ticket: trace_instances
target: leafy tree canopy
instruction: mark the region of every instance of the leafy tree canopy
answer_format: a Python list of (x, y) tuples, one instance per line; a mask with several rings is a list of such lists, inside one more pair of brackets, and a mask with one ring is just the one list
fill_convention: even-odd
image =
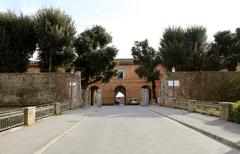
[(88, 29), (81, 33), (77, 38), (74, 45), (78, 56), (75, 62), (75, 67), (82, 72), (82, 76), (84, 79), (82, 83), (83, 84), (83, 88), (85, 88), (89, 85), (98, 81), (105, 82), (109, 82), (112, 77), (116, 75), (116, 70), (114, 69), (116, 65), (115, 58), (117, 54), (118, 50), (114, 47), (108, 45), (112, 42), (112, 38), (110, 34), (106, 32), (106, 31), (103, 27), (99, 26), (94, 26), (90, 29)]
[(230, 71), (235, 71), (238, 63), (240, 60), (240, 38), (240, 30), (238, 29), (236, 29), (236, 33), (232, 33), (229, 31), (221, 31), (215, 34), (214, 37), (214, 42), (212, 43), (212, 47), (210, 52), (209, 55), (217, 57), (222, 59), (222, 62), (225, 67)]
[(29, 59), (35, 50), (36, 46), (36, 40), (34, 28), (34, 23), (32, 17), (28, 16), (24, 16), (23, 14), (19, 15), (19, 16), (12, 12), (9, 12), (5, 13), (0, 13), (0, 72), (25, 72), (29, 63)]
[(37, 34), (39, 51), (39, 57), (41, 64), (42, 70), (51, 72), (56, 70), (56, 67), (66, 64), (71, 63), (75, 57), (74, 54), (73, 46), (74, 36), (76, 32), (74, 24), (71, 17), (63, 12), (59, 9), (49, 8), (44, 8), (39, 10), (36, 14), (36, 25), (35, 29)]
[(180, 28), (182, 27), (170, 27), (164, 30), (163, 37), (160, 42), (160, 49), (159, 47), (160, 53), (161, 63), (165, 65), (165, 66), (169, 71), (173, 67), (175, 67), (177, 71), (199, 71), (203, 69), (203, 65), (206, 57), (207, 41), (206, 29), (204, 27), (200, 26), (195, 26), (185, 29)]
[(140, 42), (136, 41), (134, 47), (132, 47), (132, 53), (134, 60), (137, 64), (139, 64), (138, 68), (135, 70), (139, 77), (142, 78), (144, 78), (143, 77), (147, 79), (147, 82), (152, 82), (152, 84), (153, 98), (156, 99), (156, 92), (155, 88), (156, 88), (155, 80), (158, 80), (160, 75), (159, 71), (156, 68), (159, 62), (158, 52), (151, 47), (149, 45), (148, 40), (145, 40)]

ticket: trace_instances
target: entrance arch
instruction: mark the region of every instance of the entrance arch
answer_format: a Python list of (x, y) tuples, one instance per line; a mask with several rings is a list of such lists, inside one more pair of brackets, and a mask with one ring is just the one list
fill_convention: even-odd
[(97, 102), (98, 98), (96, 97), (100, 97), (98, 95), (99, 87), (95, 86), (92, 86), (90, 89), (90, 105), (93, 106), (97, 106)]
[(115, 105), (122, 104), (126, 104), (126, 91), (125, 87), (121, 86), (117, 86), (115, 89), (114, 94), (114, 103)]
[[(151, 100), (151, 90), (150, 86), (146, 85), (145, 85), (141, 87), (141, 94), (140, 92), (141, 96), (141, 100), (143, 104), (141, 105), (146, 105), (150, 104)], [(147, 96), (144, 96), (145, 95)]]

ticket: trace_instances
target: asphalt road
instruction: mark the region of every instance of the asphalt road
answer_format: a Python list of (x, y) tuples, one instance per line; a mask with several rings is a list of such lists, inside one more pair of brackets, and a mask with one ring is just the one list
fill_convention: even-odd
[(140, 106), (114, 106), (110, 107), (103, 107), (97, 110), (77, 123), (70, 129), (54, 139), (47, 143), (40, 149), (39, 153), (54, 154), (232, 154), (239, 153), (239, 151), (231, 148), (193, 130), (164, 117), (155, 114)]

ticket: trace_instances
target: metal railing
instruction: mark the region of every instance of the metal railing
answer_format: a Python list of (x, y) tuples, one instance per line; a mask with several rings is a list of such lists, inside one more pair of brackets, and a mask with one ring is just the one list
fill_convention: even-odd
[(15, 127), (22, 125), (24, 125), (24, 111), (23, 109), (21, 110), (12, 110), (0, 113), (0, 131), (2, 131)]
[(68, 102), (64, 102), (66, 103), (61, 103), (60, 108), (61, 112), (65, 111), (70, 109), (70, 103)]
[(54, 115), (54, 111), (55, 113), (54, 109), (54, 105), (52, 104), (48, 104), (50, 105), (38, 106), (36, 109), (36, 116), (35, 114), (36, 120), (38, 120), (49, 116)]
[(197, 101), (195, 111), (201, 113), (215, 116), (219, 116), (220, 114), (220, 107), (218, 103), (218, 102), (202, 101)]
[(188, 110), (188, 100), (182, 99), (178, 100), (176, 102), (176, 107), (181, 109)]

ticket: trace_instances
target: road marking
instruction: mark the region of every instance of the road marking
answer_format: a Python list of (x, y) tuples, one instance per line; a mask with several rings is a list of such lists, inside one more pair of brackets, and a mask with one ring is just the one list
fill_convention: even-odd
[(47, 149), (53, 145), (58, 141), (64, 137), (64, 136), (68, 134), (76, 127), (80, 125), (85, 121), (89, 118), (88, 117), (84, 117), (83, 119), (79, 121), (70, 128), (59, 135), (57, 137), (53, 139), (41, 148), (35, 152), (33, 153), (36, 154), (41, 154), (47, 150)]

